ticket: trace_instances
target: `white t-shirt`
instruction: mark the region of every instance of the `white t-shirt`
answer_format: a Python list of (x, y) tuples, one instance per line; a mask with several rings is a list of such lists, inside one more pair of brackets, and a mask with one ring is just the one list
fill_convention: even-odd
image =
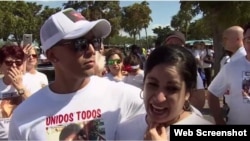
[(221, 59), (220, 64), (220, 68), (221, 68), (226, 64), (230, 62), (230, 56), (228, 55), (226, 55)]
[[(3, 78), (1, 78), (0, 81), (0, 98), (2, 99), (4, 97), (14, 97), (18, 96), (18, 94), (15, 88), (11, 85), (7, 85), (3, 82)], [(8, 139), (9, 127), (9, 122), (10, 118), (3, 118), (2, 116), (2, 112), (0, 115), (1, 115), (0, 120), (0, 140), (6, 140)], [(0, 112), (2, 111), (0, 107)], [(0, 103), (2, 102), (0, 99)]]
[[(196, 59), (201, 60), (201, 50), (197, 49), (195, 49), (194, 51), (193, 49), (193, 54)], [(201, 67), (199, 63), (197, 66), (198, 68), (202, 68), (202, 65)]]
[(102, 77), (111, 81), (119, 82), (123, 81), (123, 79), (121, 80), (115, 79), (115, 77), (110, 73), (108, 73), (104, 76)]
[[(10, 122), (10, 127), (9, 140), (59, 140), (60, 134), (66, 136), (64, 132), (62, 132), (70, 123), (81, 127), (89, 127), (90, 132), (87, 132), (92, 135), (90, 139), (96, 140), (103, 136), (108, 140), (113, 140), (115, 136), (116, 128), (119, 123), (131, 118), (135, 115), (145, 113), (143, 102), (139, 95), (141, 90), (137, 88), (124, 83), (117, 83), (96, 76), (92, 76), (89, 83), (83, 88), (73, 93), (67, 94), (59, 94), (52, 92), (48, 86), (42, 89), (19, 105), (14, 112)], [(93, 126), (85, 126), (86, 122)], [(91, 130), (95, 128), (95, 131)]]
[(27, 89), (32, 93), (30, 94), (33, 94), (39, 90), (43, 87), (47, 85), (48, 85), (48, 80), (47, 76), (43, 73), (36, 71), (36, 73), (34, 74), (28, 73), (28, 72), (24, 74), (23, 78), (24, 84), (25, 84)]
[[(135, 117), (120, 124), (117, 129), (116, 140), (143, 140), (145, 132), (146, 132), (147, 128), (147, 124), (145, 119), (146, 115), (147, 114), (142, 114)], [(202, 117), (194, 113), (191, 114), (191, 115), (180, 121), (174, 124), (175, 125), (212, 125), (212, 123), (206, 120)], [(166, 129), (169, 130), (169, 128)], [(167, 130), (166, 132), (168, 132)]]
[(219, 97), (223, 96), (223, 94), (229, 90), (229, 95), (227, 95), (227, 97), (226, 101), (230, 109), (228, 115), (228, 120), (227, 124), (250, 124), (250, 112), (248, 112), (250, 109), (250, 99), (248, 96), (244, 96), (242, 92), (243, 90), (243, 85), (247, 85), (249, 88), (250, 82), (250, 63), (244, 56), (240, 58), (227, 64), (223, 67), (222, 68), (213, 80), (208, 88), (209, 91), (216, 96)]
[[(244, 47), (240, 47), (229, 59), (228, 58), (226, 64), (225, 61), (223, 65), (222, 66), (222, 61), (221, 64), (221, 69), (222, 67), (223, 66), (228, 63), (231, 61), (231, 62), (236, 60), (246, 55), (246, 51)], [(230, 92), (228, 89), (224, 96), (226, 104), (227, 102), (228, 104), (228, 96), (230, 93)]]
[(237, 58), (241, 58), (241, 57), (246, 55), (246, 51), (244, 47), (240, 47), (230, 58), (230, 61), (233, 61), (239, 59)]
[(137, 75), (130, 75), (130, 74), (123, 79), (124, 82), (132, 85), (137, 87), (141, 89), (143, 85), (144, 71), (142, 70), (141, 69)]

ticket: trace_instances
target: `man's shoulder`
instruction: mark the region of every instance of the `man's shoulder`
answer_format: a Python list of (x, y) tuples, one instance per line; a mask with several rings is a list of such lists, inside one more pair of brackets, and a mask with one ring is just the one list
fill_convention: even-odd
[(238, 68), (235, 66), (238, 66), (244, 64), (245, 60), (246, 60), (245, 57), (246, 56), (242, 56), (234, 59), (230, 58), (230, 62), (226, 63), (225, 66), (227, 69), (230, 68)]
[(115, 82), (117, 81), (112, 81), (103, 77), (96, 76), (92, 76), (91, 79), (91, 81), (95, 81), (93, 82), (99, 85), (101, 85), (101, 84), (106, 86), (107, 87), (111, 87), (111, 89), (119, 89), (121, 90), (126, 89), (124, 90), (128, 89), (131, 90), (129, 89), (136, 90), (140, 90), (140, 89), (132, 85), (122, 82), (124, 81)]

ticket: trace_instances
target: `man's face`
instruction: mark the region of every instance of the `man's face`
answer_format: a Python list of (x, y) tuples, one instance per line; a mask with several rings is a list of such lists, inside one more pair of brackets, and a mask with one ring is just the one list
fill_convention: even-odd
[[(95, 37), (94, 36), (92, 32), (89, 32), (89, 33), (82, 37), (77, 39), (77, 41), (75, 40), (67, 40), (63, 41), (57, 45), (52, 48), (50, 50), (53, 55), (49, 55), (51, 56), (49, 58), (54, 65), (56, 69), (57, 69), (64, 75), (69, 75), (74, 78), (79, 78), (86, 77), (90, 76), (94, 74), (95, 62), (95, 47), (96, 47), (102, 43), (100, 42), (94, 42)], [(77, 45), (79, 47), (76, 49)]]
[(223, 35), (223, 45), (225, 49), (226, 50), (234, 52), (237, 42), (237, 37), (234, 36), (232, 32), (226, 31), (228, 32), (224, 32)]

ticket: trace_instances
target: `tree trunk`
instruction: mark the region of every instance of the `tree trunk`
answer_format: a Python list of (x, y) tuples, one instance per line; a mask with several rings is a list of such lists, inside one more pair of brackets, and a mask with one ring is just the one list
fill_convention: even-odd
[(136, 44), (136, 34), (135, 33), (133, 34), (134, 44)]
[(149, 47), (148, 42), (147, 29), (147, 27), (144, 27), (145, 31), (146, 39), (146, 49), (147, 51)]
[(223, 54), (223, 47), (221, 43), (222, 39), (222, 34), (221, 34), (223, 30), (218, 26), (213, 26), (213, 31), (214, 29), (213, 36), (213, 41), (215, 56), (215, 60), (213, 68), (214, 68), (214, 75), (212, 76), (217, 76), (215, 75), (219, 72), (220, 68), (220, 61), (221, 57)]

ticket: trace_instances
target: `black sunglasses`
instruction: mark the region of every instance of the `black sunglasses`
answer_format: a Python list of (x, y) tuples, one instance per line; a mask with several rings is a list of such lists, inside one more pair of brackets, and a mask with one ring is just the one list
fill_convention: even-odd
[(36, 58), (39, 56), (36, 54), (30, 54), (29, 57), (33, 56), (31, 57)]
[(96, 38), (91, 40), (83, 39), (85, 38), (81, 38), (77, 39), (70, 41), (62, 43), (57, 44), (60, 45), (65, 45), (69, 43), (72, 43), (74, 46), (75, 51), (79, 52), (84, 51), (85, 51), (89, 48), (89, 44), (93, 44), (92, 45), (96, 51), (97, 51), (101, 50), (102, 38)]
[(3, 62), (7, 65), (5, 66), (12, 66), (15, 62), (16, 66), (21, 66), (23, 63), (23, 61), (19, 60), (14, 60), (16, 61), (12, 60), (6, 60)]

